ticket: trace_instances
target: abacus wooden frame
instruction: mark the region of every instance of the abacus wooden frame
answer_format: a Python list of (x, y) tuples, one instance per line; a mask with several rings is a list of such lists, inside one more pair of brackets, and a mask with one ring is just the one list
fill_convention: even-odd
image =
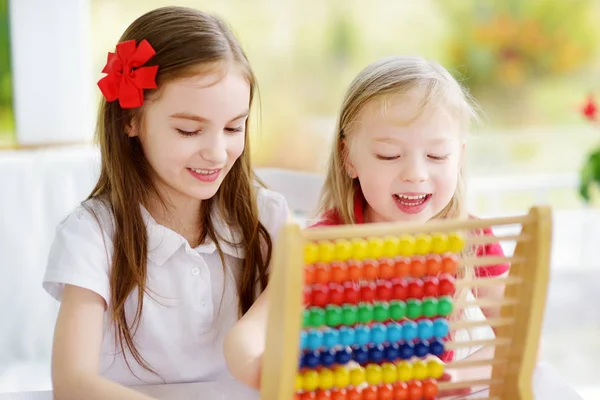
[[(478, 219), (464, 221), (452, 220), (434, 221), (424, 224), (387, 223), (329, 227), (301, 230), (299, 225), (291, 222), (286, 224), (274, 246), (273, 257), (273, 272), (270, 283), (269, 304), (266, 345), (261, 372), (261, 400), (292, 400), (300, 351), (298, 346), (302, 321), (304, 275), (303, 254), (304, 244), (310, 241), (345, 239), (364, 237), (441, 232), (471, 231), (488, 227), (517, 224), (521, 226), (521, 234), (501, 239), (517, 241), (514, 256), (507, 258), (511, 263), (510, 275), (506, 279), (505, 299), (517, 299), (513, 307), (501, 306), (501, 320), (513, 322), (496, 327), (497, 338), (508, 338), (510, 345), (496, 346), (494, 359), (502, 362), (487, 361), (492, 370), (491, 379), (471, 383), (490, 386), (490, 399), (523, 400), (533, 400), (532, 377), (537, 359), (539, 341), (547, 291), (552, 229), (551, 211), (549, 207), (535, 206), (525, 215), (510, 217)], [(478, 365), (485, 365), (485, 361), (480, 361)], [(484, 242), (490, 238), (479, 238)], [(443, 384), (439, 387), (453, 384)]]

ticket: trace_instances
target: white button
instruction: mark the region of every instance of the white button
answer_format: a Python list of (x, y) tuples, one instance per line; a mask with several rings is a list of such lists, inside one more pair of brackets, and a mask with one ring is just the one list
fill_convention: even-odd
[(196, 276), (199, 275), (200, 271), (197, 267), (193, 267), (195, 268), (192, 268), (191, 272), (193, 273), (191, 274)]

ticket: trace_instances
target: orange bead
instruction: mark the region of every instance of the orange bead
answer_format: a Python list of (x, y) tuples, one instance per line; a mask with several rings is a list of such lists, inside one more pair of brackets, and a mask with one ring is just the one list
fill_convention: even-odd
[(423, 397), (423, 390), (421, 381), (419, 381), (413, 380), (408, 383), (408, 391), (409, 395), (408, 399), (413, 400), (421, 400)]
[(294, 396), (294, 400), (302, 400), (302, 394), (300, 393), (295, 393)]
[(442, 259), (442, 272), (450, 274), (454, 276), (456, 273), (458, 265), (458, 261), (456, 255), (452, 254), (445, 254)]
[(394, 277), (395, 265), (394, 261), (391, 259), (387, 258), (383, 258), (379, 260), (379, 278), (388, 280)]
[(409, 400), (409, 395), (408, 384), (405, 382), (398, 382), (393, 385), (394, 396), (394, 400)]
[(411, 266), (410, 261), (409, 259), (402, 257), (398, 257), (394, 259), (395, 267), (395, 276), (398, 277), (406, 277), (410, 275)]
[(368, 386), (363, 389), (362, 394), (362, 400), (378, 400), (378, 388), (375, 386)]
[(376, 280), (378, 277), (378, 270), (379, 268), (378, 263), (376, 260), (368, 259), (363, 261), (363, 279), (368, 280)]
[(384, 384), (378, 388), (378, 393), (379, 395), (378, 400), (394, 400), (394, 392), (393, 388), (391, 384)]
[(436, 380), (434, 379), (429, 378), (429, 379), (424, 380), (422, 385), (423, 387), (423, 396), (426, 398), (434, 398), (437, 396), (438, 392), (438, 385)]
[(301, 400), (316, 400), (316, 393), (314, 392), (303, 392), (301, 396)]
[(332, 262), (330, 270), (331, 278), (331, 282), (342, 283), (348, 280), (348, 276), (347, 267), (345, 263), (341, 262)]
[(330, 282), (331, 278), (331, 273), (329, 265), (321, 263), (316, 263), (315, 266), (315, 283), (321, 283), (326, 284)]
[(425, 258), (420, 256), (416, 256), (411, 259), (411, 275), (414, 277), (422, 277), (426, 275), (426, 269)]
[(436, 276), (441, 272), (442, 268), (442, 260), (441, 256), (437, 255), (429, 255), (426, 259), (426, 274), (430, 276)]
[(315, 281), (315, 267), (312, 265), (307, 265), (305, 268), (305, 283), (306, 285), (310, 285), (314, 283)]
[(349, 390), (348, 388), (346, 400), (362, 400), (362, 395), (360, 390), (356, 388), (350, 388)]
[(363, 265), (360, 261), (356, 261), (352, 260), (347, 262), (347, 275), (349, 280), (354, 281), (358, 281), (362, 279), (362, 269)]
[(347, 396), (346, 389), (342, 388), (340, 389), (335, 389), (331, 390), (331, 399), (334, 400), (347, 400)]
[(316, 392), (316, 396), (315, 399), (318, 400), (327, 400), (331, 399), (331, 394), (329, 390), (319, 390)]

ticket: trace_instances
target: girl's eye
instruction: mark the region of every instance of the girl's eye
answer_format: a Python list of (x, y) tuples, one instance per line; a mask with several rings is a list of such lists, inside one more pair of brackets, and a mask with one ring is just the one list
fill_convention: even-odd
[(435, 161), (443, 161), (448, 159), (449, 157), (449, 155), (440, 156), (432, 155), (428, 155), (428, 158)]
[(242, 126), (234, 128), (225, 128), (226, 131), (230, 133), (234, 133), (241, 132), (244, 130), (244, 127)]
[(183, 136), (193, 136), (200, 132), (199, 130), (195, 131), (187, 131), (179, 129), (176, 129), (177, 132)]
[(376, 158), (380, 160), (394, 160), (400, 158), (400, 156), (385, 156), (376, 154)]

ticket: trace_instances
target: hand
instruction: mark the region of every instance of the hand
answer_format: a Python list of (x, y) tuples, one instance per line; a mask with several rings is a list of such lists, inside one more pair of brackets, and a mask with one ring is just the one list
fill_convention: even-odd
[[(472, 392), (470, 386), (465, 388), (458, 388), (452, 389), (442, 390), (438, 392), (438, 398), (448, 397), (453, 396), (464, 396), (468, 395)], [(452, 375), (446, 372), (442, 376), (438, 381), (441, 382), (451, 382), (453, 379)]]

